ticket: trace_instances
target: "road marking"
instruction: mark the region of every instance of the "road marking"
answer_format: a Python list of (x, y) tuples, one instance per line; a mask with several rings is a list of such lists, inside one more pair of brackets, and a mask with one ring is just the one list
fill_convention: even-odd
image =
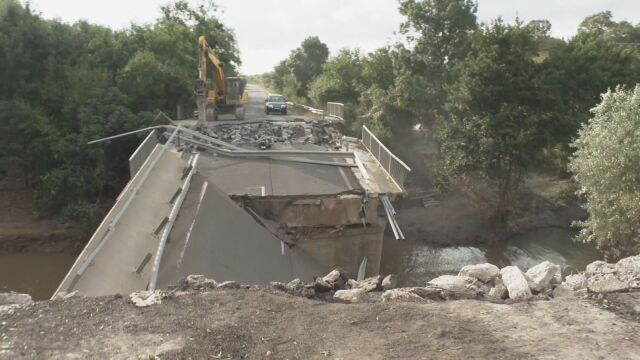
[(180, 268), (189, 242), (192, 231), (204, 197), (206, 191), (208, 186), (208, 181), (205, 181), (203, 184), (199, 199), (194, 216), (193, 220), (186, 235), (185, 242), (177, 263), (178, 269)]

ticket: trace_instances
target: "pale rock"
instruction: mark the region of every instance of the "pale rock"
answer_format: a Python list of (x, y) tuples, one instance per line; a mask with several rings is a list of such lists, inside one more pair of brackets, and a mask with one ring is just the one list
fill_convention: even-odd
[(345, 288), (348, 289), (357, 288), (359, 287), (359, 283), (357, 280), (353, 279), (348, 279), (345, 285)]
[(160, 304), (165, 295), (162, 291), (148, 291), (144, 290), (136, 292), (130, 294), (129, 299), (135, 306), (140, 307), (146, 307), (157, 304)]
[(334, 269), (328, 274), (322, 278), (322, 280), (332, 286), (333, 289), (335, 290), (343, 288), (345, 284), (345, 277), (342, 272), (342, 271), (338, 269)]
[(485, 264), (468, 265), (463, 267), (460, 271), (458, 275), (463, 276), (472, 277), (486, 283), (492, 280), (498, 276), (500, 271), (498, 267), (492, 264), (484, 263)]
[(15, 304), (20, 305), (24, 305), (33, 303), (32, 297), (28, 294), (24, 294), (11, 292), (9, 293), (0, 293), (0, 305), (11, 305)]
[(184, 281), (187, 287), (194, 290), (211, 289), (215, 288), (217, 284), (215, 280), (206, 278), (204, 275), (188, 275)]
[(370, 292), (376, 291), (381, 289), (382, 278), (381, 274), (376, 276), (370, 277), (358, 282), (356, 288), (364, 289), (365, 291)]
[(553, 289), (552, 294), (553, 298), (557, 298), (570, 296), (573, 295), (573, 289), (568, 286), (564, 284), (559, 284)]
[(393, 289), (397, 287), (397, 276), (393, 274), (392, 274), (385, 276), (382, 281), (381, 286), (384, 291)]
[(524, 273), (516, 266), (508, 266), (500, 270), (502, 280), (507, 289), (510, 298), (514, 300), (526, 300), (532, 297), (532, 294), (526, 277)]
[(625, 291), (629, 289), (629, 282), (620, 280), (618, 277), (611, 273), (606, 273), (599, 275), (594, 275), (587, 277), (588, 290), (591, 292), (602, 293), (607, 293)]
[(531, 280), (529, 285), (532, 290), (540, 292), (544, 290), (549, 287), (553, 278), (555, 277), (559, 270), (558, 266), (548, 261), (545, 261), (531, 268), (526, 272), (526, 276)]
[(339, 290), (334, 293), (333, 297), (334, 299), (350, 303), (356, 303), (361, 301), (366, 298), (367, 290), (360, 288), (344, 290)]
[(285, 288), (290, 291), (293, 292), (300, 291), (304, 286), (304, 284), (301, 279), (297, 278), (296, 278), (285, 285)]
[(400, 301), (423, 302), (425, 300), (410, 289), (412, 288), (399, 288), (395, 289), (388, 290), (383, 293), (381, 297), (382, 302)]
[(576, 291), (587, 288), (588, 284), (586, 277), (582, 274), (573, 274), (567, 276), (564, 281), (563, 284), (567, 286), (571, 289), (575, 291)]
[(240, 288), (240, 286), (237, 282), (233, 281), (226, 281), (216, 285), (216, 288), (221, 289), (236, 289)]
[(429, 285), (435, 286), (449, 291), (456, 292), (462, 292), (470, 290), (475, 290), (473, 286), (477, 280), (474, 278), (466, 276), (443, 275), (428, 282), (428, 286)]
[(615, 265), (599, 260), (591, 263), (586, 266), (585, 273), (587, 276), (591, 275), (604, 274), (608, 274), (616, 272)]
[(629, 257), (622, 259), (615, 264), (615, 268), (619, 276), (631, 279), (634, 278), (640, 278), (640, 254), (635, 256)]
[(494, 299), (501, 300), (506, 299), (508, 296), (508, 291), (502, 280), (500, 278), (496, 278), (495, 280), (494, 278), (494, 286), (489, 290), (488, 295), (489, 297)]

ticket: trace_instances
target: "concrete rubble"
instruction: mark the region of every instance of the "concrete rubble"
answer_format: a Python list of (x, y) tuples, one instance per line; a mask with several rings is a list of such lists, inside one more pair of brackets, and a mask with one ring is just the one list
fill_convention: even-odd
[(328, 121), (274, 121), (272, 122), (260, 122), (237, 124), (221, 124), (213, 127), (207, 131), (207, 135), (234, 144), (253, 145), (259, 148), (265, 149), (276, 143), (292, 145), (299, 144), (308, 144), (325, 145), (328, 147), (336, 149), (341, 147), (341, 143), (342, 135), (339, 130), (334, 127), (334, 124)]

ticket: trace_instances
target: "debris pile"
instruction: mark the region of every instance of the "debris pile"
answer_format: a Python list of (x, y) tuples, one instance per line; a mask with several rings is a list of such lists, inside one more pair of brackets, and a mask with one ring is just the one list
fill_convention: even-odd
[(333, 148), (340, 148), (340, 144), (342, 135), (331, 122), (309, 121), (311, 122), (262, 122), (235, 124), (224, 124), (216, 125), (208, 131), (207, 135), (234, 144), (247, 144), (254, 145), (260, 148), (266, 148), (264, 144), (273, 144), (277, 143), (286, 144), (304, 144), (327, 145)]

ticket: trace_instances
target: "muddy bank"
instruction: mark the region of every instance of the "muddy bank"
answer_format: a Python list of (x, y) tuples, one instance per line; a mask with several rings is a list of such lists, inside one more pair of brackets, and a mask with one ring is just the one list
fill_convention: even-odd
[(156, 355), (166, 358), (202, 358), (347, 359), (430, 358), (518, 359), (529, 358), (597, 359), (602, 358), (633, 359), (640, 353), (639, 324), (603, 309), (589, 299), (567, 298), (551, 301), (526, 302), (508, 305), (470, 300), (421, 304), (411, 303), (342, 304), (317, 301), (288, 295), (263, 288), (188, 292), (165, 300), (161, 304), (139, 309), (120, 296), (93, 298), (73, 297), (69, 299), (43, 302), (0, 312), (0, 359), (96, 357), (121, 359), (146, 358)]
[(74, 255), (78, 255), (85, 245), (87, 240), (87, 236), (81, 232), (73, 229), (61, 229), (56, 226), (49, 229), (38, 229), (37, 231), (27, 232), (22, 231), (18, 233), (11, 231), (0, 231), (0, 255), (4, 254), (27, 253), (60, 253)]

